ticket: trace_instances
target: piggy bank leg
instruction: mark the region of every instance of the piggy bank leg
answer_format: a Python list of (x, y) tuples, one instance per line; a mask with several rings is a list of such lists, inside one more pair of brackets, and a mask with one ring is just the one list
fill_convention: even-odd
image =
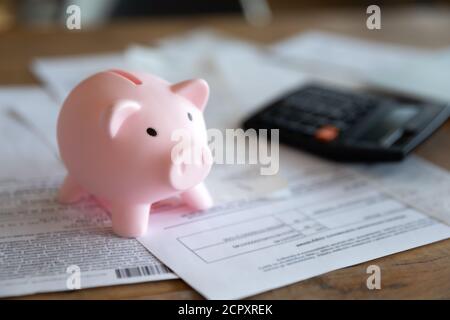
[(138, 205), (134, 204), (132, 205), (124, 203), (111, 203), (112, 224), (113, 230), (116, 234), (120, 236), (129, 238), (138, 237), (144, 234), (147, 230), (149, 214), (151, 205), (141, 205), (143, 204)]
[(73, 203), (79, 201), (83, 196), (87, 194), (85, 190), (75, 181), (73, 179), (69, 174), (65, 178), (63, 183), (59, 190), (58, 195), (58, 201), (62, 203), (67, 204)]
[(191, 207), (198, 210), (205, 210), (213, 206), (213, 201), (211, 196), (205, 185), (201, 183), (181, 194), (181, 197), (184, 202)]

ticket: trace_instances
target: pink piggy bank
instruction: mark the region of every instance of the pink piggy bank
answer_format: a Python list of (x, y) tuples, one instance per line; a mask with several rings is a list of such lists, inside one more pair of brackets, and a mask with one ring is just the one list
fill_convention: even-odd
[[(112, 70), (93, 75), (74, 88), (65, 101), (59, 114), (57, 133), (60, 154), (68, 172), (58, 196), (59, 202), (70, 203), (77, 201), (86, 194), (92, 194), (111, 211), (113, 229), (116, 234), (126, 237), (136, 237), (146, 233), (151, 204), (178, 194), (190, 207), (201, 210), (211, 207), (213, 202), (209, 193), (202, 182), (209, 173), (212, 163), (212, 156), (207, 144), (207, 136), (203, 113), (209, 94), (209, 88), (206, 82), (200, 79), (189, 80), (173, 84), (146, 73), (132, 73), (120, 70)], [(180, 142), (173, 138), (176, 131), (188, 132), (191, 140), (179, 149)], [(196, 157), (185, 157), (188, 153)]]

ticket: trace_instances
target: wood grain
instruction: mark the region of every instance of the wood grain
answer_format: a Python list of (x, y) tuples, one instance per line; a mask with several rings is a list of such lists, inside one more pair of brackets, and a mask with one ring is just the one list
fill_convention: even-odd
[[(239, 17), (232, 16), (186, 19), (123, 21), (104, 28), (75, 32), (56, 28), (28, 30), (18, 29), (0, 35), (0, 85), (23, 84), (34, 84), (38, 83), (29, 70), (30, 63), (34, 57), (107, 52), (124, 49), (131, 43), (147, 44), (157, 39), (199, 27), (211, 27), (230, 35), (258, 42), (269, 43), (308, 29), (319, 29), (347, 34), (373, 40), (435, 48), (450, 45), (450, 12), (449, 8), (407, 9), (382, 9), (382, 30), (370, 31), (365, 28), (365, 8), (350, 9), (329, 11), (308, 11), (276, 16), (273, 23), (267, 27), (258, 28), (249, 26)], [(375, 299), (450, 298), (450, 239), (333, 272), (252, 297), (256, 299)], [(71, 292), (40, 294), (22, 297), (20, 299), (201, 299), (200, 295), (181, 280), (170, 280), (157, 282), (88, 289)], [(432, 138), (419, 148), (418, 154), (450, 171), (450, 124), (446, 123)], [(368, 290), (365, 284), (367, 278), (366, 269), (369, 264), (378, 264), (382, 271), (382, 290)]]

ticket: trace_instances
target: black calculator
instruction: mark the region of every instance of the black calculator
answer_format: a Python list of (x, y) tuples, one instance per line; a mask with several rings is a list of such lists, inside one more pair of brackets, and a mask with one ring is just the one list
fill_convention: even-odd
[(450, 114), (450, 105), (445, 103), (429, 102), (396, 94), (389, 94), (371, 91), (360, 91), (329, 87), (320, 84), (312, 84), (303, 87), (276, 100), (246, 120), (242, 126), (246, 129), (279, 129), (280, 142), (312, 152), (338, 161), (362, 161), (367, 162), (400, 160), (426, 139), (447, 120)]

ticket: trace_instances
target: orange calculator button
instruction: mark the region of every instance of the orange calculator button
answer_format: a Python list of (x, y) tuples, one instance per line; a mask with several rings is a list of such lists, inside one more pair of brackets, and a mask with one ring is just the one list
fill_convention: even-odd
[(330, 142), (334, 140), (338, 137), (339, 133), (339, 129), (333, 126), (329, 125), (326, 125), (316, 130), (315, 134), (315, 138), (320, 141), (325, 142)]

